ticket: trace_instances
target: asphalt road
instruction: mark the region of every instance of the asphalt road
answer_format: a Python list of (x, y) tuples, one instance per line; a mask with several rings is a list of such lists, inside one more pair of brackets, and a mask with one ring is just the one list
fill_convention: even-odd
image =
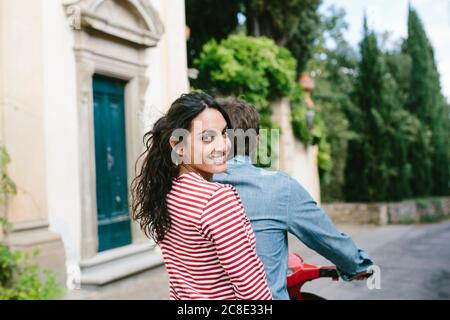
[[(406, 226), (390, 226), (374, 228), (370, 230), (358, 230), (352, 233), (350, 227), (349, 234), (355, 233), (354, 239), (358, 246), (368, 251), (375, 264), (379, 266), (381, 273), (380, 289), (368, 289), (366, 281), (357, 281), (347, 282), (340, 280), (336, 282), (326, 279), (318, 279), (305, 284), (304, 291), (312, 292), (328, 299), (450, 299), (450, 220), (433, 224)], [(305, 256), (305, 261), (327, 265), (329, 262), (313, 253), (300, 244), (295, 244), (295, 239), (290, 239), (293, 247), (298, 246)]]

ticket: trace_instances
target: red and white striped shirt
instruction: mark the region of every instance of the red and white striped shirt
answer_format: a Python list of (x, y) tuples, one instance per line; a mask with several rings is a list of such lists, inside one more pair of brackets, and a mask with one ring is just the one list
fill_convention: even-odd
[(245, 214), (241, 199), (233, 186), (210, 182), (204, 179), (199, 173), (190, 172), (173, 179), (172, 188), (167, 197), (168, 210), (171, 218), (171, 227), (159, 244), (164, 258), (164, 262), (169, 275), (170, 287), (170, 299), (234, 299), (257, 300), (272, 299), (267, 282), (263, 266), (256, 253), (256, 240), (250, 224)]

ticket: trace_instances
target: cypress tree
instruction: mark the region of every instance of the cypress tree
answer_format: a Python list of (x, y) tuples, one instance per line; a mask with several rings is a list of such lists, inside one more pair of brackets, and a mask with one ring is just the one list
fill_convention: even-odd
[(385, 198), (388, 184), (388, 171), (383, 163), (385, 155), (382, 150), (386, 143), (381, 137), (383, 122), (383, 69), (381, 61), (381, 53), (378, 47), (376, 35), (368, 30), (366, 17), (364, 17), (364, 34), (360, 46), (360, 60), (358, 66), (358, 72), (355, 89), (356, 108), (348, 114), (351, 130), (358, 134), (357, 139), (350, 140), (346, 169), (345, 195), (349, 201), (377, 201)]
[(414, 196), (441, 195), (449, 194), (449, 153), (448, 149), (449, 141), (448, 137), (449, 123), (449, 110), (441, 91), (440, 82), (432, 47), (417, 12), (410, 6), (408, 12), (408, 36), (405, 42), (405, 51), (411, 58), (412, 63), (411, 68), (408, 100), (406, 105), (408, 110), (421, 121), (422, 129), (417, 134), (417, 140), (409, 149), (409, 156), (414, 174), (411, 181)]
[(407, 62), (402, 66), (409, 67), (409, 60), (397, 52), (386, 54), (382, 52), (379, 47), (376, 34), (368, 29), (366, 18), (364, 18), (364, 36), (360, 44), (360, 58), (355, 86), (355, 108), (347, 113), (351, 130), (355, 132), (358, 138), (350, 141), (346, 169), (345, 192), (348, 201), (394, 201), (403, 199), (410, 196), (410, 185), (411, 167), (408, 161), (408, 146), (415, 141), (414, 132), (419, 131), (420, 123), (417, 118), (404, 109), (405, 95), (398, 95), (402, 89), (396, 79), (404, 76), (395, 68), (400, 60)]

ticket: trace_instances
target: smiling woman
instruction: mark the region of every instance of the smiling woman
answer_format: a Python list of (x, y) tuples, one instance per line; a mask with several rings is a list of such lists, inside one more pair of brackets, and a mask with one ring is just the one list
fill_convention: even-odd
[(255, 237), (239, 196), (233, 186), (210, 182), (213, 174), (224, 172), (227, 168), (227, 158), (230, 152), (230, 141), (225, 131), (231, 128), (229, 117), (220, 104), (207, 94), (201, 93), (191, 93), (183, 95), (172, 104), (166, 115), (158, 120), (151, 131), (147, 132), (144, 137), (147, 150), (140, 156), (144, 158), (140, 172), (132, 183), (133, 209), (133, 218), (138, 221), (146, 235), (153, 238), (161, 248), (170, 279), (170, 299), (272, 299), (262, 264), (256, 254)]
[(226, 162), (230, 149), (230, 141), (227, 135), (227, 131), (230, 121), (226, 120), (222, 112), (217, 109), (206, 107), (203, 111), (198, 114), (192, 121), (190, 130), (183, 130), (181, 137), (172, 136), (170, 142), (174, 155), (179, 157), (183, 163), (180, 169), (180, 173), (184, 173), (190, 171), (196, 171), (200, 173), (207, 179), (211, 180), (212, 174), (225, 171), (227, 167)]

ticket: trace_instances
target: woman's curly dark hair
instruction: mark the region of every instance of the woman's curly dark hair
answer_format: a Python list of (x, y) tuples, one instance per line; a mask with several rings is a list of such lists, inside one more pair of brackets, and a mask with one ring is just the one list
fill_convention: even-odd
[(179, 167), (172, 160), (172, 148), (169, 141), (175, 129), (190, 129), (192, 120), (206, 108), (214, 108), (222, 114), (229, 128), (231, 129), (231, 122), (226, 112), (219, 103), (206, 93), (195, 93), (183, 94), (182, 96), (173, 102), (166, 115), (157, 120), (152, 129), (144, 135), (143, 140), (146, 150), (141, 154), (136, 162), (136, 169), (140, 159), (144, 157), (140, 171), (133, 180), (131, 184), (132, 206), (131, 205), (133, 219), (139, 222), (141, 228), (145, 233), (147, 237), (151, 238), (157, 243), (162, 241), (166, 233), (170, 228), (171, 222), (167, 207), (166, 196), (171, 189), (173, 178), (178, 177)]

